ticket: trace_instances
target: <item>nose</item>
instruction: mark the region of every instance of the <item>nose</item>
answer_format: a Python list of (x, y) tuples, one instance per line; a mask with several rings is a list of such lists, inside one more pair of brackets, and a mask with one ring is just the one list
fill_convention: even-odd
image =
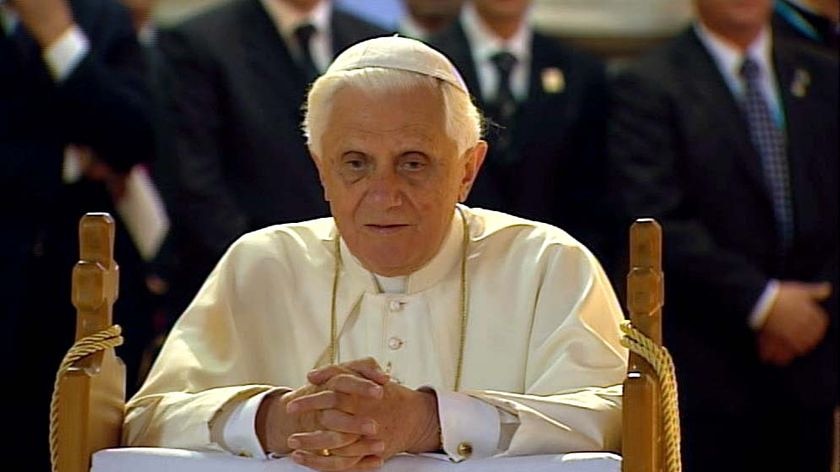
[(386, 209), (400, 206), (403, 202), (403, 197), (402, 182), (396, 172), (392, 169), (380, 169), (372, 176), (368, 190), (365, 195), (365, 199), (376, 208)]

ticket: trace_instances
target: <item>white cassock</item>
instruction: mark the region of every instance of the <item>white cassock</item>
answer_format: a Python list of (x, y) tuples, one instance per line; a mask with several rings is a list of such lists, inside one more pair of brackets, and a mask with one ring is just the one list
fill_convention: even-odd
[[(559, 228), (496, 212), (460, 207), (468, 223), (466, 282), (469, 305), (460, 391), (453, 393), (461, 333), (461, 262), (464, 252), (462, 219), (458, 210), (440, 251), (428, 264), (405, 279), (403, 293), (386, 293), (373, 274), (362, 267), (341, 240), (336, 306), (339, 363), (371, 355), (406, 387), (433, 387), (438, 397), (444, 450), (453, 461), (467, 459), (463, 445), (470, 444), (473, 457), (619, 449), (621, 417), (621, 383), (625, 375), (627, 352), (619, 343), (622, 313), (606, 276), (592, 253)], [(299, 223), (274, 226), (244, 235), (232, 245), (171, 332), (144, 386), (127, 404), (124, 444), (262, 454), (252, 424), (260, 397), (273, 388), (303, 386), (309, 370), (329, 362), (336, 228), (332, 217)]]

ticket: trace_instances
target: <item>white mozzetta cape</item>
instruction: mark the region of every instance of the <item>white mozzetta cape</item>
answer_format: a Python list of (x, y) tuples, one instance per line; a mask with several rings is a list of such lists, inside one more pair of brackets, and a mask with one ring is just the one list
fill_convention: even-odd
[[(597, 260), (586, 248), (560, 229), (496, 212), (461, 207), (469, 224), (468, 275), (469, 318), (460, 391), (517, 416), (520, 422), (504, 454), (516, 455), (618, 449), (620, 436), (620, 384), (625, 374), (627, 353), (619, 344), (622, 314), (612, 289)], [(299, 223), (274, 226), (242, 236), (227, 252), (171, 332), (144, 386), (128, 404), (124, 436), (126, 445), (171, 447), (201, 450), (221, 448), (211, 440), (210, 425), (218, 412), (278, 385), (293, 388), (306, 384), (306, 372), (329, 361), (331, 300), (337, 231), (332, 217)], [(429, 385), (442, 392), (453, 389), (460, 334), (460, 266), (463, 228), (456, 210), (450, 232), (436, 258), (408, 278), (406, 294), (381, 293), (372, 274), (361, 266), (341, 241), (341, 268), (336, 302), (339, 334), (339, 362), (370, 356), (391, 367), (392, 376), (411, 388)], [(445, 442), (457, 444), (458, 438), (445, 438)]]

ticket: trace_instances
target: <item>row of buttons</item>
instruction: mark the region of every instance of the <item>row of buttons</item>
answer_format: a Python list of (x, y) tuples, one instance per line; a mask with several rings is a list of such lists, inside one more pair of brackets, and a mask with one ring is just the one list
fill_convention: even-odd
[[(399, 337), (395, 336), (391, 336), (387, 341), (387, 345), (389, 349), (395, 351), (401, 349), (405, 345), (405, 341)], [(400, 312), (403, 308), (406, 302), (398, 299), (393, 299), (388, 302), (388, 310), (393, 313)], [(401, 380), (392, 375), (391, 380), (398, 384), (402, 384)]]

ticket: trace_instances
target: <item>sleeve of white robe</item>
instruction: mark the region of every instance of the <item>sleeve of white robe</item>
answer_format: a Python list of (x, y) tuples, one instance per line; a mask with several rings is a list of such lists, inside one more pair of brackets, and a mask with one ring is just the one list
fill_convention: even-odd
[(525, 377), (526, 381), (524, 394), (471, 389), (465, 393), (518, 417), (519, 423), (501, 455), (522, 455), (579, 451), (620, 451), (621, 415), (621, 383), (626, 372), (627, 352), (620, 344), (620, 324), (623, 316), (611, 286), (595, 257), (581, 247), (569, 246), (556, 252), (543, 281), (536, 302)]
[(259, 249), (241, 241), (234, 244), (211, 274), (191, 305), (174, 326), (143, 387), (127, 404), (125, 423), (123, 430), (123, 444), (129, 446), (158, 446), (196, 450), (223, 450), (217, 427), (213, 428), (214, 422), (227, 416), (235, 406), (253, 396), (276, 387), (268, 385), (255, 385), (247, 369), (252, 363), (246, 362), (241, 358), (248, 355), (249, 347), (242, 344), (242, 321), (234, 318), (231, 307), (236, 304), (237, 265), (244, 263), (236, 254)]

